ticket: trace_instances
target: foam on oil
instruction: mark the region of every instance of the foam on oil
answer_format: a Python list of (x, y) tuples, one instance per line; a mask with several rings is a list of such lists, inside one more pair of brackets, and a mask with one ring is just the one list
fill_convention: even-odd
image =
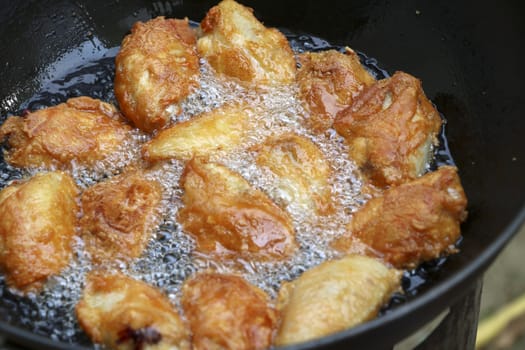
[[(211, 269), (226, 273), (239, 273), (274, 297), (282, 281), (292, 280), (308, 269), (336, 255), (328, 248), (329, 241), (343, 233), (352, 213), (369, 199), (361, 191), (361, 184), (356, 166), (347, 156), (348, 152), (342, 138), (333, 130), (321, 135), (313, 135), (301, 125), (305, 112), (296, 97), (297, 89), (295, 85), (254, 90), (247, 89), (238, 84), (216, 77), (206, 62), (201, 60), (200, 87), (182, 103), (182, 113), (172, 116), (172, 123), (184, 121), (225, 104), (243, 100), (250, 106), (248, 112), (256, 126), (249, 131), (242, 149), (231, 152), (217, 152), (210, 159), (227, 166), (238, 173), (288, 211), (292, 219), (299, 251), (289, 259), (281, 262), (263, 262), (243, 260), (234, 262), (217, 262), (208, 256), (196, 252), (194, 239), (186, 234), (176, 220), (183, 192), (178, 183), (185, 165), (182, 161), (172, 160), (156, 165), (146, 171), (146, 177), (159, 181), (164, 191), (160, 213), (161, 219), (143, 256), (130, 264), (121, 263), (119, 267), (130, 275), (160, 288), (175, 305), (179, 305), (180, 289), (183, 281), (197, 272)], [(74, 308), (84, 288), (86, 273), (93, 268), (81, 239), (77, 238), (74, 245), (74, 256), (68, 268), (59, 275), (51, 278), (42, 292), (23, 297), (5, 285), (5, 280), (0, 274), (0, 318), (11, 323), (56, 340), (84, 344), (90, 343), (79, 327), (74, 314)], [(256, 165), (254, 152), (250, 151), (250, 147), (265, 141), (268, 136), (293, 132), (308, 138), (315, 143), (330, 162), (332, 173), (332, 196), (337, 210), (329, 216), (312, 218), (311, 213), (298, 206), (288, 203), (279, 189), (279, 182), (272, 172)], [(22, 104), (19, 108), (32, 110), (58, 104), (73, 96), (86, 95), (114, 103), (112, 84), (114, 72), (113, 57), (117, 50), (111, 49), (108, 56), (103, 56), (76, 68), (44, 85), (41, 92)], [(73, 164), (70, 171), (82, 189), (122, 172), (126, 167), (140, 162), (140, 149), (142, 144), (149, 140), (149, 136), (135, 129), (119, 151), (89, 168)], [(315, 37), (297, 36), (287, 33), (295, 52), (333, 48), (327, 43)], [(12, 182), (36, 171), (24, 172), (9, 166), (2, 160), (0, 164), (0, 189)], [(361, 55), (362, 62), (379, 79), (387, 76), (373, 60)]]

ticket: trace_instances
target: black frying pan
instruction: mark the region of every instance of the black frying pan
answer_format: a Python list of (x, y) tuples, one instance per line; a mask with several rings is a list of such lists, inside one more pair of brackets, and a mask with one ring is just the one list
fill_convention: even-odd
[[(469, 219), (464, 225), (460, 254), (450, 257), (440, 270), (432, 275), (432, 282), (420, 290), (417, 296), (383, 316), (364, 325), (293, 348), (308, 349), (387, 348), (414, 331), (464, 295), (484, 271), (525, 219), (525, 118), (525, 105), (522, 93), (525, 30), (523, 7), (519, 1), (492, 2), (468, 1), (341, 1), (319, 0), (262, 1), (244, 0), (244, 4), (254, 7), (257, 15), (268, 25), (316, 35), (338, 45), (347, 45), (378, 59), (381, 67), (392, 73), (396, 70), (403, 70), (421, 78), (426, 93), (448, 120), (447, 129), (449, 143), (469, 199)], [(135, 21), (162, 15), (200, 20), (215, 1), (191, 0), (154, 1), (126, 0), (116, 1), (30, 0), (21, 2), (2, 0), (0, 8), (0, 102), (2, 117), (18, 111), (22, 102), (37, 92), (50, 74), (50, 64), (88, 40), (102, 47), (116, 47)], [(55, 342), (45, 336), (33, 334), (9, 321), (1, 299), (0, 304), (0, 332), (25, 345), (41, 349), (74, 348), (71, 344)], [(54, 68), (67, 67), (69, 63), (65, 60)], [(78, 55), (68, 59), (78, 60)]]

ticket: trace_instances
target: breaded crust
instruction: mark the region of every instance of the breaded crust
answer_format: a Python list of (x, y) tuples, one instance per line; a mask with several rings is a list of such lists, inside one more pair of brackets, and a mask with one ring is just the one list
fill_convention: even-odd
[(298, 56), (301, 67), (297, 73), (297, 80), (299, 87), (299, 96), (309, 113), (306, 123), (309, 128), (315, 132), (323, 132), (332, 126), (335, 117), (338, 112), (352, 104), (353, 100), (364, 88), (373, 84), (375, 80), (361, 64), (358, 56), (351, 48), (346, 48), (345, 54), (332, 50), (320, 52), (305, 52)]
[(275, 345), (290, 345), (325, 336), (363, 323), (377, 316), (378, 311), (389, 299), (394, 291), (400, 288), (401, 272), (387, 267), (377, 260), (368, 257), (356, 255), (350, 255), (339, 260), (327, 261), (305, 272), (297, 279), (282, 286), (279, 295), (279, 306), (281, 313), (281, 323), (275, 339)]
[(329, 163), (319, 148), (307, 138), (293, 133), (282, 135), (277, 135), (269, 138), (262, 144), (253, 148), (257, 153), (256, 164), (269, 168), (280, 180), (279, 185), (279, 197), (283, 198), (288, 206), (296, 206), (307, 212), (319, 215), (326, 215), (333, 211), (330, 182), (331, 170)]
[(119, 273), (111, 272), (92, 272), (87, 275), (87, 282), (81, 298), (76, 307), (76, 314), (81, 327), (95, 343), (101, 343), (112, 349), (190, 350), (190, 337), (189, 332), (175, 309), (162, 293), (150, 285)]
[(94, 262), (99, 263), (108, 263), (118, 259), (127, 260), (140, 256), (145, 248), (158, 219), (160, 203), (162, 196), (160, 184), (156, 181), (145, 179), (143, 171), (138, 170), (128, 172), (92, 186), (83, 192), (81, 199), (83, 211), (83, 215), (80, 221), (81, 234)]
[(371, 199), (355, 214), (348, 226), (346, 234), (334, 242), (333, 247), (343, 252), (351, 250), (353, 240), (357, 239), (371, 248), (370, 254), (378, 257), (398, 268), (414, 268), (421, 262), (433, 259), (447, 253), (455, 251), (454, 245), (460, 236), (460, 222), (466, 218), (466, 209), (467, 201), (455, 167), (445, 166), (434, 172), (427, 174), (416, 180), (386, 190), (383, 196)]
[(71, 177), (63, 172), (39, 173), (28, 180), (15, 183), (3, 189), (0, 193), (0, 268), (6, 273), (7, 284), (24, 292), (35, 291), (39, 290), (48, 277), (59, 273), (69, 263), (72, 249), (71, 245), (77, 223), (78, 207), (76, 201), (78, 194), (78, 189)]
[(181, 301), (185, 316), (188, 320), (193, 336), (193, 349), (198, 350), (224, 349), (241, 350), (261, 350), (269, 348), (271, 344), (274, 330), (278, 321), (278, 314), (276, 310), (269, 306), (268, 297), (262, 290), (250, 284), (242, 278), (234, 275), (227, 275), (216, 273), (202, 273), (185, 282), (182, 291), (182, 297)]
[(12, 165), (19, 167), (23, 167), (70, 168), (72, 160), (78, 164), (89, 165), (115, 152), (118, 148), (129, 136), (130, 127), (122, 121), (122, 117), (115, 107), (107, 103), (88, 97), (69, 98), (66, 103), (32, 112), (23, 117), (12, 116), (7, 119), (4, 124), (0, 126), (0, 140), (6, 138), (9, 148), (6, 152), (5, 157), (6, 161)]
[(242, 82), (253, 84), (274, 85), (289, 84), (295, 80), (296, 66), (294, 55), (285, 36), (274, 28), (267, 28), (254, 17), (252, 9), (239, 4), (232, 0), (225, 0), (210, 9), (201, 23), (202, 36), (198, 40), (197, 46), (200, 55), (207, 59), (211, 66), (220, 74), (235, 78)]
[(197, 250), (221, 258), (239, 257), (253, 259), (281, 259), (290, 255), (296, 249), (294, 231), (290, 217), (267, 197), (264, 193), (254, 188), (240, 175), (219, 164), (207, 162), (200, 159), (193, 159), (187, 164), (181, 179), (181, 186), (185, 191), (182, 199), (184, 206), (179, 212), (179, 219), (185, 231), (195, 237), (197, 241)]
[(192, 89), (198, 86), (197, 79), (199, 72), (199, 61), (195, 47), (196, 39), (187, 19), (181, 20), (158, 17), (146, 22), (138, 22), (134, 24), (129, 35), (124, 38), (119, 52), (116, 58), (115, 95), (122, 111), (139, 129), (148, 132), (160, 129), (169, 124), (170, 116), (179, 112), (178, 104), (191, 93)]
[(339, 112), (334, 123), (334, 127), (338, 133), (345, 137), (350, 147), (350, 155), (373, 184), (382, 187), (399, 184), (416, 178), (425, 171), (425, 165), (430, 156), (431, 145), (437, 143), (436, 136), (439, 131), (442, 122), (438, 113), (424, 93), (419, 80), (408, 74), (401, 72), (397, 72), (390, 78), (382, 80), (367, 88), (356, 98), (351, 106)]
[(155, 161), (173, 158), (184, 160), (188, 160), (195, 156), (208, 156), (215, 152), (232, 150), (243, 144), (245, 135), (250, 126), (249, 119), (247, 112), (248, 107), (241, 103), (237, 104), (224, 105), (211, 111), (195, 117), (188, 121), (178, 123), (171, 127), (158, 133), (153, 139), (144, 145), (142, 150), (143, 158), (149, 161)]

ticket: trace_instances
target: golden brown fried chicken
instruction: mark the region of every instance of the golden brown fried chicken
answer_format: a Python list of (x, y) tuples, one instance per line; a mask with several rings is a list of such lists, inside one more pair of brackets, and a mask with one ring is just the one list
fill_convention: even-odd
[(82, 296), (76, 307), (76, 313), (79, 323), (82, 328), (94, 342), (103, 344), (111, 349), (187, 350), (191, 349), (189, 332), (180, 317), (178, 313), (163, 294), (152, 286), (119, 273), (99, 272), (93, 272), (87, 275), (87, 283)]
[(140, 256), (147, 244), (157, 220), (162, 194), (160, 185), (157, 181), (145, 179), (143, 172), (137, 170), (122, 174), (104, 182), (99, 183), (85, 190), (81, 198), (83, 210), (83, 216), (80, 221), (81, 232), (87, 248), (95, 262), (100, 263), (109, 262), (118, 259), (126, 260)]
[(51, 167), (68, 168), (73, 161), (79, 164), (90, 165), (116, 151), (119, 146), (127, 139), (130, 127), (119, 120), (121, 116), (114, 106), (104, 102), (87, 97), (76, 97), (56, 106), (35, 111), (23, 117), (11, 116), (0, 128), (0, 141), (7, 137), (9, 148), (5, 157), (7, 162), (18, 167)]
[(198, 251), (212, 254), (218, 257), (227, 258), (240, 256), (245, 258), (276, 259), (287, 257), (295, 250), (295, 237), (290, 217), (276, 205), (262, 192), (254, 188), (240, 175), (219, 164), (208, 162), (198, 159), (193, 159), (187, 165), (181, 179), (181, 186), (185, 191), (182, 199), (184, 206), (179, 212), (179, 220), (183, 226), (184, 230), (196, 238)]
[(298, 343), (328, 335), (357, 325), (376, 317), (380, 307), (388, 301), (392, 293), (400, 288), (401, 271), (390, 269), (381, 263), (371, 258), (358, 255), (350, 255), (342, 259), (325, 262), (307, 271), (297, 279), (282, 286), (279, 295), (279, 303), (282, 319), (275, 341), (275, 345), (286, 345)]
[(232, 105), (225, 105), (206, 113), (204, 113), (188, 121), (177, 124), (167, 129), (162, 131), (143, 147), (143, 155), (146, 160), (152, 161), (173, 158), (188, 160), (195, 156), (205, 156), (217, 151), (225, 151), (234, 149), (243, 143), (244, 137), (249, 126), (249, 118), (246, 111), (248, 107), (243, 104), (236, 104)]
[(266, 349), (270, 347), (274, 329), (277, 325), (278, 317), (277, 311), (268, 305), (268, 297), (263, 291), (249, 283), (240, 277), (232, 275), (223, 275), (216, 273), (203, 273), (185, 282), (182, 291), (182, 304), (186, 318), (188, 319), (193, 336), (193, 349), (198, 350), (245, 350)]
[(309, 116), (306, 121), (309, 128), (317, 132), (323, 132), (332, 126), (336, 114), (341, 110), (351, 105), (354, 99), (365, 87), (373, 84), (375, 80), (360, 63), (359, 58), (353, 50), (347, 47), (344, 54), (334, 50), (319, 52), (307, 52), (298, 56), (301, 67), (297, 73), (297, 79), (299, 86), (299, 97), (309, 112)]
[(136, 127), (148, 132), (166, 127), (170, 120), (170, 116), (179, 112), (178, 104), (189, 95), (198, 84), (196, 79), (199, 73), (199, 60), (195, 49), (196, 40), (194, 32), (189, 26), (188, 20), (166, 19), (161, 16), (144, 23), (140, 22), (135, 23), (130, 34), (124, 38), (121, 48), (116, 58), (115, 95), (125, 116), (132, 120)]
[(268, 138), (265, 143), (254, 147), (258, 152), (257, 161), (258, 165), (267, 167), (280, 178), (279, 187), (280, 197), (283, 197), (287, 205), (297, 206), (303, 210), (322, 215), (329, 214), (333, 208), (331, 201), (331, 191), (330, 182), (331, 168), (323, 153), (315, 144), (306, 137), (290, 133), (291, 134), (280, 135)]
[(5, 273), (8, 284), (24, 292), (37, 291), (44, 283), (49, 276), (59, 273), (69, 262), (72, 248), (71, 244), (76, 228), (78, 208), (76, 202), (78, 191), (77, 187), (71, 177), (61, 172), (39, 173), (26, 181), (16, 182), (0, 191), (0, 267)]
[(350, 155), (357, 163), (368, 178), (376, 185), (382, 187), (399, 184), (416, 178), (423, 173), (430, 154), (431, 145), (437, 142), (436, 137), (441, 125), (441, 118), (436, 110), (424, 94), (419, 80), (403, 72), (397, 72), (390, 78), (382, 80), (364, 90), (354, 101), (352, 105), (338, 114), (334, 123), (334, 127), (341, 135), (345, 137), (350, 147)]
[(383, 196), (372, 199), (363, 206), (354, 216), (348, 226), (347, 234), (343, 236), (334, 242), (334, 247), (341, 251), (349, 251), (353, 244), (353, 239), (357, 239), (372, 248), (371, 254), (378, 256), (394, 266), (400, 268), (413, 268), (421, 262), (437, 258), (442, 254), (454, 250), (454, 244), (460, 236), (460, 222), (466, 218), (466, 207), (467, 201), (455, 167), (445, 166), (420, 178), (385, 191)]
[(202, 37), (199, 38), (197, 45), (200, 55), (207, 59), (211, 66), (220, 74), (236, 78), (242, 82), (255, 84), (276, 85), (292, 83), (295, 78), (296, 64), (293, 53), (285, 36), (274, 28), (267, 28), (254, 17), (252, 9), (241, 5), (232, 0), (225, 0), (210, 9), (201, 23)]

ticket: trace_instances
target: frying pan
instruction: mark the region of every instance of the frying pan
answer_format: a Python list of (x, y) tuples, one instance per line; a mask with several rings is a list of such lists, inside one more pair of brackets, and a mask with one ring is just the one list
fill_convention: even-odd
[[(525, 219), (525, 152), (522, 83), (525, 79), (522, 64), (525, 60), (522, 39), (525, 35), (522, 3), (518, 1), (491, 2), (473, 1), (368, 1), (292, 0), (288, 1), (244, 0), (244, 4), (255, 8), (256, 16), (264, 21), (266, 25), (284, 28), (296, 33), (310, 33), (337, 45), (347, 45), (377, 59), (381, 67), (392, 73), (396, 70), (406, 71), (421, 79), (427, 95), (446, 117), (448, 141), (469, 200), (469, 218), (462, 228), (464, 238), (460, 247), (461, 253), (450, 257), (432, 277), (432, 282), (407, 302), (381, 317), (361, 326), (292, 348), (307, 349), (388, 348), (417, 329), (463, 296), (478, 279)], [(0, 77), (0, 105), (3, 117), (20, 109), (20, 103), (40, 90), (43, 83), (59, 70), (69, 68), (101, 50), (117, 46), (135, 21), (148, 19), (160, 15), (171, 17), (185, 17), (199, 21), (215, 2), (202, 0), (143, 1), (139, 0), (101, 1), (46, 0), (8, 1), (2, 0), (0, 8)], [(0, 314), (0, 331), (21, 344), (40, 349), (73, 349), (76, 345), (61, 343), (33, 333), (7, 321), (7, 317)], [(73, 51), (86, 42), (92, 44), (89, 50)]]

